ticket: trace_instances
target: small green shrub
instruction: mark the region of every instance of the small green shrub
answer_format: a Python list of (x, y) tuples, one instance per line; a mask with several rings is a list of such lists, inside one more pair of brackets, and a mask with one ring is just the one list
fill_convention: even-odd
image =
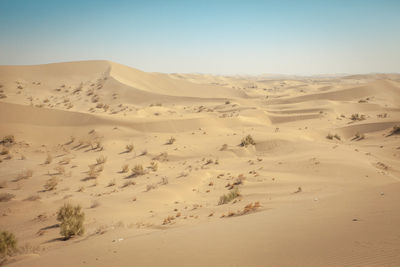
[(75, 235), (82, 235), (84, 232), (84, 228), (83, 224), (85, 215), (80, 205), (74, 206), (71, 204), (64, 204), (58, 211), (57, 215), (57, 219), (60, 223), (60, 234), (68, 239)]

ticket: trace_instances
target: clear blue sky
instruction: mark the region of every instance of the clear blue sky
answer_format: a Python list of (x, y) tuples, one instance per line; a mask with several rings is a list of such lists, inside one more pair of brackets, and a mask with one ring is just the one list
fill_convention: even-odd
[(94, 59), (107, 59), (147, 71), (168, 72), (195, 72), (225, 74), (248, 74), (271, 73), (300, 74), (391, 72), (400, 72), (400, 0), (332, 0), (234, 1), (215, 0), (179, 1), (77, 0), (0, 0), (0, 65), (31, 64)]

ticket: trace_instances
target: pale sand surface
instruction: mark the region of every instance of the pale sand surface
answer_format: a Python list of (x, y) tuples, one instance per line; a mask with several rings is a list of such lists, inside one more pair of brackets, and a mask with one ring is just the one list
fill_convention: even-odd
[[(20, 246), (31, 244), (25, 252), (8, 259), (7, 266), (400, 266), (400, 135), (387, 136), (396, 124), (400, 126), (400, 74), (382, 74), (286, 79), (282, 78), (148, 73), (108, 61), (84, 61), (32, 66), (0, 66), (0, 94), (7, 96), (0, 99), (0, 138), (13, 134), (17, 143), (3, 148), (9, 150), (8, 154), (0, 155), (0, 192), (15, 194), (13, 200), (0, 202), (0, 229), (15, 232)], [(61, 241), (56, 218), (57, 209), (66, 202), (82, 205), (85, 215), (85, 235)], [(218, 205), (220, 196), (229, 192), (227, 185), (234, 183), (239, 176), (245, 178), (238, 187), (241, 196), (226, 204)], [(89, 168), (101, 156), (108, 157), (98, 178), (88, 177)], [(141, 163), (147, 173), (136, 177), (120, 172), (123, 164), (129, 164), (129, 169)], [(241, 139), (250, 133), (257, 144), (244, 147), (239, 146)], [(55, 190), (45, 191), (43, 185), (54, 176), (59, 182)], [(260, 202), (258, 210), (242, 214), (245, 205)], [(32, 170), (32, 177), (15, 181), (19, 174), (26, 170)], [(147, 168), (153, 160), (159, 165), (156, 171)], [(125, 154), (125, 146), (134, 144), (134, 151)], [(364, 120), (350, 120), (352, 114), (358, 114)], [(36, 201), (26, 201), (29, 196), (40, 196)], [(52, 161), (45, 165), (46, 155), (51, 155)], [(326, 139), (328, 134), (336, 135), (341, 138)], [(172, 136), (176, 141), (172, 144), (165, 144)], [(123, 186), (127, 181), (133, 181), (135, 185)], [(357, 133), (365, 138), (354, 140)]]

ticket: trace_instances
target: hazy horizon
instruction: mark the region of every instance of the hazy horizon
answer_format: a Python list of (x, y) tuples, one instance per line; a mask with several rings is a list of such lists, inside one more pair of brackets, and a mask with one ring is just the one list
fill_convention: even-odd
[(330, 3), (323, 1), (257, 1), (242, 3), (238, 1), (204, 1), (200, 3), (189, 1), (148, 1), (144, 3), (133, 1), (115, 1), (111, 4), (105, 1), (49, 1), (2, 0), (0, 4), (0, 32), (2, 39), (0, 46), (0, 65), (29, 65), (82, 60), (109, 60), (146, 71), (170, 73), (199, 73), (233, 75), (243, 75), (280, 74), (306, 76), (313, 75), (338, 74), (400, 73), (400, 35), (397, 30), (400, 25), (400, 1), (337, 1)]

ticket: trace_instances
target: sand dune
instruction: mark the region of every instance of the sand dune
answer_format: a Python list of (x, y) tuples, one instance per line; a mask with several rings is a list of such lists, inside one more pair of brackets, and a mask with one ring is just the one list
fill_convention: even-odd
[[(9, 266), (293, 266), (398, 266), (400, 262), (399, 202), (400, 190), (400, 135), (389, 133), (400, 124), (400, 80), (397, 74), (379, 74), (329, 77), (227, 76), (149, 73), (108, 61), (83, 61), (32, 66), (0, 66), (0, 140), (11, 134), (16, 140), (0, 142), (0, 228), (15, 233), (21, 250), (3, 262)], [(80, 204), (85, 214), (85, 235), (62, 241), (56, 213), (64, 203)], [(220, 202), (222, 196), (237, 189), (240, 193), (233, 199)], [(256, 143), (239, 145), (248, 134)], [(44, 185), (56, 180), (56, 185), (50, 189)], [(143, 166), (142, 171), (131, 171), (136, 165)]]

